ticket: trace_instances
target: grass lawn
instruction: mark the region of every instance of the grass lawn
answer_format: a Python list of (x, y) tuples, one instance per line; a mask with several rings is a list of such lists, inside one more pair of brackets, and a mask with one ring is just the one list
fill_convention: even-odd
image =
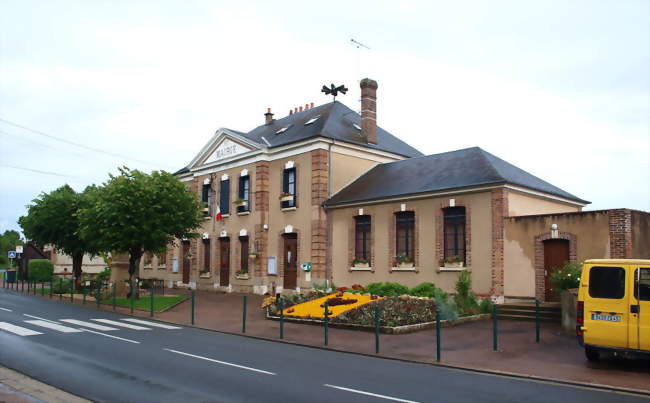
[[(189, 298), (186, 296), (154, 296), (154, 312), (160, 312)], [(135, 309), (146, 310), (151, 310), (151, 301), (149, 296), (143, 296), (133, 301)], [(127, 298), (116, 298), (116, 305), (122, 307), (130, 307), (131, 301)], [(102, 304), (112, 304), (112, 299), (102, 300)]]

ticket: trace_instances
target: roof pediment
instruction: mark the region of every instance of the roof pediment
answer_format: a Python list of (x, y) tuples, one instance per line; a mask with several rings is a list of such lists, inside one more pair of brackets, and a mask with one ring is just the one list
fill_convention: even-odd
[(195, 157), (189, 165), (189, 169), (192, 170), (203, 166), (216, 164), (227, 161), (261, 150), (263, 146), (252, 141), (229, 129), (223, 128), (218, 130), (215, 134)]

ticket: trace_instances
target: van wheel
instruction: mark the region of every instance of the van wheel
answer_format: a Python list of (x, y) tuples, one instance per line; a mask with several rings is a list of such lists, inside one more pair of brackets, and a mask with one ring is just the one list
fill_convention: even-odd
[(588, 361), (594, 362), (599, 361), (600, 355), (598, 350), (590, 347), (586, 347), (585, 350), (585, 354)]

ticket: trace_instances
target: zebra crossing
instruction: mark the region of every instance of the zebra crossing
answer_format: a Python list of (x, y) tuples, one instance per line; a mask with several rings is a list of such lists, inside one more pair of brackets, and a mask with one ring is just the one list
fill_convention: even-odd
[(169, 325), (155, 322), (131, 318), (123, 318), (120, 320), (111, 320), (103, 318), (94, 318), (87, 321), (67, 318), (56, 321), (29, 316), (36, 319), (25, 320), (18, 324), (0, 321), (0, 331), (5, 332), (24, 337), (42, 335), (49, 331), (64, 333), (75, 333), (88, 332), (95, 333), (87, 329), (92, 329), (98, 331), (111, 332), (128, 329), (128, 330), (147, 331), (158, 329), (172, 330), (179, 329), (183, 327)]

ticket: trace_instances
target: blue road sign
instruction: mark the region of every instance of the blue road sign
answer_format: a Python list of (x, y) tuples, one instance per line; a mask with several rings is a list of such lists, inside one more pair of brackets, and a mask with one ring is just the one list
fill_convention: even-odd
[(15, 259), (17, 255), (16, 251), (8, 251), (8, 258), (13, 259)]

